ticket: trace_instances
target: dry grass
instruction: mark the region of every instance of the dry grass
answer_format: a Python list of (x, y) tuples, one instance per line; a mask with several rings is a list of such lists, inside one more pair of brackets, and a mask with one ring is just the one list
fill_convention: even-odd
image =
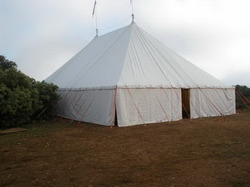
[(229, 116), (225, 121), (221, 118), (202, 119), (172, 123), (158, 124), (136, 126), (124, 128), (112, 128), (87, 124), (80, 125), (58, 122), (49, 123), (45, 122), (37, 123), (27, 127), (29, 131), (19, 133), (0, 136), (0, 186), (123, 186), (244, 186), (250, 186), (250, 112), (246, 112), (239, 115)]

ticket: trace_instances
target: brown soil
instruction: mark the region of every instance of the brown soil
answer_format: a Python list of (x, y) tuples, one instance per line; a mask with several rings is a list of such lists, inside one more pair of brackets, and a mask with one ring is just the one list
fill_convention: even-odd
[(52, 123), (40, 122), (27, 127), (28, 131), (19, 133), (0, 136), (0, 186), (250, 186), (250, 112), (238, 114), (225, 118), (212, 118), (192, 120), (185, 120), (180, 122), (145, 125), (122, 128), (113, 128), (87, 124), (78, 125), (74, 123), (57, 121)]

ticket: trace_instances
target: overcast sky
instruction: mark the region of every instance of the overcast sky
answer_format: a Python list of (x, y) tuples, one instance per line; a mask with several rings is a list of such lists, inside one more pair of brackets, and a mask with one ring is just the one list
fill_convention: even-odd
[[(133, 0), (134, 4), (135, 21), (139, 26), (162, 42), (167, 46), (193, 63), (222, 81), (230, 85), (240, 84), (250, 86), (250, 0)], [(94, 2), (94, 0), (0, 0), (0, 55), (4, 55), (7, 59), (15, 61), (22, 72), (38, 80), (42, 80), (46, 78), (61, 66), (87, 44), (95, 35), (95, 23), (91, 16)], [(100, 35), (127, 25), (131, 23), (131, 11), (130, 0), (97, 0), (97, 11), (99, 31)]]

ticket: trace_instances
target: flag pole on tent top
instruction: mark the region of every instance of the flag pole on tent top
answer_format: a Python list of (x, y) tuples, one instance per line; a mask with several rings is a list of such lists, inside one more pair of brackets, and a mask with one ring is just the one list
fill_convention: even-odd
[(96, 17), (95, 18), (95, 22), (96, 30), (96, 37), (98, 37), (98, 30), (97, 17), (97, 12), (96, 7), (97, 3), (96, 0), (95, 0), (93, 9), (92, 14), (92, 18)]
[(130, 0), (131, 8), (132, 15), (131, 13), (132, 19), (132, 23), (134, 23), (134, 13), (133, 0)]

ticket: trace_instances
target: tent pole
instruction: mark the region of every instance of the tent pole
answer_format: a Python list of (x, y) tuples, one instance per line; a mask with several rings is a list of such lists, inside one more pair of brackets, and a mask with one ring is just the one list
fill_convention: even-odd
[(134, 11), (133, 0), (130, 0), (131, 8), (131, 13), (132, 19), (132, 23), (134, 23)]

